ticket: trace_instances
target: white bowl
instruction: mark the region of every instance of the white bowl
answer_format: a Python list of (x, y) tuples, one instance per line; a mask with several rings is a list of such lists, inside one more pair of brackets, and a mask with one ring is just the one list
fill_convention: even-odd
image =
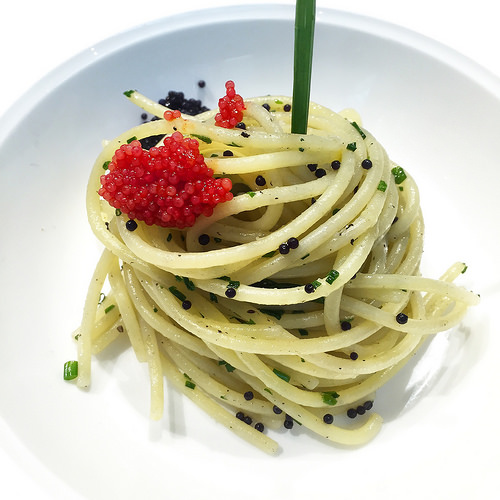
[[(462, 326), (435, 338), (422, 356), (380, 391), (376, 409), (387, 420), (378, 438), (363, 448), (348, 450), (330, 445), (299, 430), (279, 436), (284, 451), (275, 459), (261, 454), (215, 423), (170, 389), (164, 421), (149, 423), (147, 372), (121, 344), (94, 360), (92, 389), (85, 393), (62, 381), (62, 363), (76, 355), (70, 333), (79, 323), (85, 292), (100, 247), (87, 227), (84, 199), (87, 177), (102, 140), (114, 136), (140, 121), (140, 111), (126, 101), (121, 92), (133, 88), (157, 100), (174, 88), (214, 106), (228, 78), (235, 81), (242, 96), (292, 93), (293, 9), (286, 6), (243, 6), (198, 12), (158, 21), (102, 42), (51, 73), (5, 115), (0, 124), (0, 205), (4, 228), (0, 253), (2, 278), (0, 367), (4, 378), (0, 388), (0, 443), (34, 482), (35, 493), (55, 497), (63, 487), (75, 498), (198, 498), (235, 497), (240, 499), (354, 497), (363, 492), (373, 498), (422, 498), (428, 485), (433, 485), (429, 498), (489, 498), (499, 458), (500, 436), (492, 421), (500, 408), (496, 392), (496, 354), (500, 347), (495, 325), (495, 310), (500, 290), (496, 260), (499, 246), (497, 133), (500, 129), (500, 83), (472, 62), (421, 36), (375, 20), (324, 9), (318, 10), (312, 92), (312, 99), (336, 110), (354, 106), (362, 115), (364, 124), (419, 183), (427, 229), (424, 273), (435, 277), (455, 260), (464, 260), (470, 267), (462, 282), (482, 295), (482, 304), (470, 312)], [(201, 78), (208, 84), (201, 90), (196, 84)]]

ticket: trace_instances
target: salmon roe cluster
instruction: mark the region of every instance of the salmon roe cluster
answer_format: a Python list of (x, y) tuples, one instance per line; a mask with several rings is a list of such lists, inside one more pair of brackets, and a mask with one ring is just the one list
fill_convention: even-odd
[(230, 80), (225, 83), (226, 91), (226, 95), (219, 99), (218, 106), (219, 104), (219, 113), (216, 114), (215, 119), (215, 125), (226, 128), (233, 128), (243, 120), (243, 111), (245, 107), (243, 99), (240, 95), (235, 92), (235, 85), (233, 81)]
[(192, 226), (199, 215), (211, 216), (216, 205), (232, 199), (232, 181), (227, 178), (214, 178), (212, 169), (208, 168), (200, 151), (198, 140), (185, 137), (179, 132), (175, 132), (164, 140), (162, 146), (144, 150), (138, 140), (123, 145), (117, 150), (108, 166), (109, 171), (101, 177), (101, 187), (98, 192), (111, 206), (126, 214), (130, 219), (143, 221), (147, 224), (181, 229)]

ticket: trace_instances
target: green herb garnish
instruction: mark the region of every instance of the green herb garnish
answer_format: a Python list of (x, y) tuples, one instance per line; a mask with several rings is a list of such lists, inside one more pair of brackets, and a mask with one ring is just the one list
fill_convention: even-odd
[(407, 177), (407, 176), (404, 170), (399, 166), (395, 167), (391, 170), (391, 171), (394, 176), (396, 185), (397, 184), (401, 184)]
[(126, 97), (130, 98), (135, 92), (135, 90), (130, 90), (123, 92)]
[(333, 406), (337, 404), (337, 398), (339, 398), (339, 394), (334, 391), (330, 391), (332, 392), (323, 392), (321, 393), (322, 399), (325, 404)]
[(296, 0), (295, 21), (294, 60), (293, 94), (292, 99), (292, 116), (291, 129), (292, 133), (303, 134), (307, 134), (307, 128), (309, 108), (313, 52), (316, 4), (315, 0)]
[(72, 360), (73, 361), (69, 361), (65, 362), (64, 367), (64, 380), (71, 380), (75, 379), (78, 375), (78, 361)]
[(277, 376), (286, 382), (289, 382), (290, 380), (290, 376), (287, 374), (275, 368), (274, 367), (273, 371)]
[(338, 277), (339, 276), (339, 272), (334, 269), (332, 269), (327, 275), (325, 278), (325, 280), (328, 284), (332, 284)]
[(381, 180), (377, 188), (380, 191), (385, 192), (387, 188), (387, 183), (385, 181)]
[(206, 136), (201, 135), (197, 134), (189, 134), (192, 136), (198, 139), (207, 144), (211, 144), (212, 143), (212, 139)]

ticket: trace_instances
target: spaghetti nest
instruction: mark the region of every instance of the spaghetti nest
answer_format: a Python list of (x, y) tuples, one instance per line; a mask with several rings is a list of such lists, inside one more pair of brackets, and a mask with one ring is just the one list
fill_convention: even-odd
[[(166, 108), (133, 91), (128, 98), (160, 119), (137, 126), (106, 144), (95, 164), (88, 183), (87, 208), (91, 228), (105, 247), (91, 282), (78, 335), (79, 368), (78, 385), (89, 386), (91, 357), (119, 336), (127, 335), (139, 361), (148, 362), (151, 382), (151, 417), (160, 419), (163, 409), (164, 377), (221, 423), (270, 454), (279, 448), (267, 431), (293, 421), (338, 444), (357, 445), (369, 441), (380, 429), (382, 418), (372, 411), (348, 425), (339, 425), (331, 418), (374, 397), (375, 392), (402, 367), (428, 336), (459, 324), (468, 306), (478, 303), (478, 296), (451, 282), (466, 268), (462, 263), (455, 264), (438, 280), (421, 277), (419, 271), (424, 229), (417, 187), (409, 174), (389, 159), (383, 148), (361, 124), (360, 118), (352, 111), (337, 113), (311, 103), (308, 135), (290, 134), (290, 98), (278, 96), (245, 100), (244, 128), (223, 129), (214, 125), (214, 111), (167, 120), (162, 119)], [(174, 130), (198, 139), (208, 167), (217, 175), (229, 177), (233, 184), (233, 199), (216, 206), (211, 217), (200, 216), (193, 226), (182, 231), (139, 223), (135, 232), (127, 229), (127, 217), (111, 208), (97, 193), (103, 166), (126, 140), (173, 134)], [(102, 301), (104, 286), (110, 287)]]

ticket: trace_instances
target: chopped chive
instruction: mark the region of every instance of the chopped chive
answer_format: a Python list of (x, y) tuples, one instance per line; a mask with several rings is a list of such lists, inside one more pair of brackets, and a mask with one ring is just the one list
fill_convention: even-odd
[(127, 138), (127, 143), (129, 144), (134, 141), (138, 139), (137, 138), (136, 136), (134, 136), (130, 137), (128, 140)]
[(195, 286), (193, 282), (188, 278), (187, 277), (183, 277), (183, 280), (185, 285), (188, 289), (192, 291), (195, 290)]
[(232, 288), (237, 289), (240, 285), (240, 281), (232, 280), (231, 279), (228, 283), (227, 288)]
[(255, 192), (251, 191), (250, 191), (245, 194), (247, 194), (251, 197), (253, 198), (256, 194)]
[(114, 310), (115, 305), (113, 304), (109, 305), (109, 306), (105, 308), (104, 313), (105, 311), (105, 314), (109, 313), (113, 308)]
[(464, 266), (461, 272), (461, 274), (463, 274), (467, 271), (468, 267), (465, 263)]
[(265, 391), (272, 395), (273, 394), (271, 390), (270, 389), (266, 387), (265, 389), (264, 387), (264, 391)]
[(356, 129), (363, 139), (366, 139), (366, 135), (359, 126), (356, 122), (351, 122), (351, 125)]
[(352, 143), (347, 144), (346, 149), (350, 151), (354, 152), (357, 148), (356, 142), (352, 142)]
[(290, 376), (283, 372), (275, 368), (274, 367), (273, 371), (277, 376), (286, 382), (289, 382), (290, 380)]
[(387, 188), (387, 183), (385, 181), (381, 180), (377, 188), (380, 191), (385, 192)]
[(209, 293), (210, 302), (211, 301), (215, 303), (218, 303), (218, 299), (216, 295), (214, 293), (210, 292)]
[(72, 360), (73, 361), (69, 361), (65, 362), (64, 367), (64, 380), (71, 380), (75, 379), (78, 375), (78, 361)]
[(339, 398), (339, 394), (334, 391), (330, 391), (332, 392), (323, 392), (321, 393), (322, 399), (325, 404), (330, 405), (332, 406), (337, 404), (337, 398)]
[(303, 134), (307, 134), (307, 128), (309, 108), (312, 66), (314, 38), (316, 0), (296, 0), (295, 21), (294, 56), (293, 90), (292, 103), (292, 118), (291, 129), (292, 133)]
[(321, 287), (321, 282), (317, 280), (315, 280), (312, 282), (312, 286), (313, 285), (315, 289), (319, 287), (320, 285)]
[(264, 258), (268, 258), (272, 257), (275, 253), (276, 251), (275, 250), (271, 251), (261, 256)]
[(284, 313), (284, 310), (276, 309), (259, 309), (260, 312), (267, 315), (271, 316), (277, 319), (279, 321)]
[(185, 300), (186, 300), (186, 296), (181, 292), (174, 286), (170, 286), (169, 289), (170, 292), (177, 298), (182, 302)]
[(325, 280), (328, 284), (332, 284), (338, 277), (339, 276), (339, 272), (337, 270), (333, 269), (326, 275)]
[(201, 135), (197, 134), (189, 134), (192, 136), (198, 139), (207, 144), (211, 144), (212, 143), (212, 139), (206, 136)]
[(108, 169), (109, 165), (112, 162), (108, 160), (109, 161), (104, 162), (102, 166), (103, 169), (106, 170)]
[(235, 367), (234, 367), (225, 361), (223, 360), (222, 360), (218, 362), (219, 367), (220, 366), (225, 366), (226, 370), (229, 372), (233, 372), (235, 369)]
[(123, 92), (125, 96), (130, 98), (135, 92), (135, 90), (128, 90), (124, 92)]
[(396, 184), (401, 184), (407, 177), (407, 176), (404, 170), (399, 166), (395, 167), (391, 170), (391, 171), (394, 176)]
[(194, 383), (190, 380), (186, 380), (185, 382), (185, 386), (191, 389), (195, 389), (196, 385), (195, 383)]

